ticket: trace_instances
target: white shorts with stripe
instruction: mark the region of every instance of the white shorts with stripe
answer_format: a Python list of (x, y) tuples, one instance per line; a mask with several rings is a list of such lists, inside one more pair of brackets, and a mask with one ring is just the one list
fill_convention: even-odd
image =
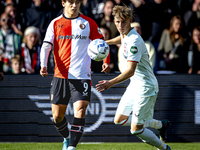
[(155, 95), (147, 97), (135, 96), (131, 88), (127, 88), (124, 94), (121, 99), (117, 109), (117, 113), (122, 115), (129, 116), (131, 113), (132, 111), (132, 123), (137, 124), (144, 124), (145, 119), (146, 120), (150, 120), (153, 119), (154, 111), (154, 106), (156, 101), (157, 95), (157, 93), (155, 93)]

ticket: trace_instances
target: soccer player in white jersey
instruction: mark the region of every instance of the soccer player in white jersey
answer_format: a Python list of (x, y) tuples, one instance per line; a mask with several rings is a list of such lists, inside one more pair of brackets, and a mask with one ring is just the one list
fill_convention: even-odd
[[(41, 52), (40, 56), (41, 66), (40, 74), (44, 77), (48, 75), (47, 68), (47, 62), (49, 53), (53, 45), (55, 66), (54, 73), (54, 77), (51, 86), (50, 93), (50, 97), (52, 105), (52, 111), (54, 124), (59, 133), (64, 137), (63, 146), (63, 150), (74, 150), (78, 143), (84, 131), (85, 119), (85, 112), (90, 100), (91, 90), (91, 60), (87, 53), (87, 47), (91, 40), (104, 38), (100, 31), (96, 23), (90, 18), (83, 15), (79, 13), (79, 9), (82, 2), (82, 0), (62, 0), (62, 4), (64, 8), (64, 13), (50, 22), (42, 45)], [(65, 118), (65, 114), (67, 107), (68, 103), (71, 98), (73, 103), (74, 113), (74, 119), (69, 133), (67, 119)], [(109, 56), (104, 61), (102, 68), (102, 72), (109, 73), (110, 69), (109, 64)]]
[(132, 10), (126, 6), (115, 6), (113, 10), (114, 21), (117, 28), (121, 35), (111, 40), (106, 41), (109, 45), (114, 44), (122, 44), (121, 47), (123, 50), (123, 54), (127, 62), (126, 70), (116, 77), (110, 80), (103, 80), (98, 82), (100, 83), (96, 85), (96, 89), (100, 92), (110, 88), (114, 85), (124, 81), (130, 78), (130, 83), (121, 99), (116, 112), (114, 120), (115, 124), (125, 126), (130, 125), (132, 134), (140, 138), (144, 142), (148, 144), (156, 147), (161, 150), (170, 150), (170, 147), (161, 140), (150, 130), (145, 127), (152, 127), (158, 129), (160, 135), (164, 141), (166, 137), (165, 135), (167, 128), (170, 124), (168, 120), (159, 121), (153, 119), (154, 105), (156, 101), (158, 90), (158, 84), (152, 68), (149, 61), (149, 55), (144, 42), (140, 35), (136, 31), (134, 28), (131, 28), (131, 24), (133, 16)]

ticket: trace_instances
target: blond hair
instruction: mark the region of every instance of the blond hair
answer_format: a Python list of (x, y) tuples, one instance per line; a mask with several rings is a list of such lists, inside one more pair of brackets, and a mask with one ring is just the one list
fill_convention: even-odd
[(133, 12), (131, 8), (126, 6), (121, 6), (117, 5), (113, 8), (113, 12), (112, 15), (117, 18), (120, 18), (124, 20), (131, 19), (133, 19), (134, 15), (133, 16)]
[(33, 26), (30, 26), (26, 28), (24, 32), (23, 42), (26, 44), (27, 44), (27, 41), (26, 36), (32, 33), (33, 33), (37, 35), (37, 39), (36, 37), (37, 41), (36, 43), (38, 43), (36, 44), (40, 43), (40, 39), (41, 41), (40, 37), (40, 33), (39, 29)]
[(15, 56), (11, 58), (11, 63), (15, 63), (13, 62), (16, 61), (20, 63), (23, 63), (23, 61), (20, 55), (13, 55)]

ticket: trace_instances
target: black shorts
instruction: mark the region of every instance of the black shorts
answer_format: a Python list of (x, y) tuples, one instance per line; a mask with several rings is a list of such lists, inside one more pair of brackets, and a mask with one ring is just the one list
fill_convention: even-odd
[(62, 104), (67, 105), (70, 99), (71, 99), (73, 103), (79, 100), (83, 100), (90, 101), (91, 93), (91, 80), (85, 79), (80, 79), (82, 80), (76, 79), (66, 79), (58, 78), (54, 77), (51, 84), (50, 95), (50, 97), (51, 103), (56, 104)]

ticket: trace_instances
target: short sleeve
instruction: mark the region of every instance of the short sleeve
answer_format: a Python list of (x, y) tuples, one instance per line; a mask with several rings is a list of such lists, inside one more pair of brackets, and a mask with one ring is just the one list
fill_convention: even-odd
[(127, 48), (128, 52), (127, 62), (128, 61), (132, 61), (139, 62), (141, 58), (142, 54), (142, 52), (138, 43), (137, 45), (137, 42), (132, 42), (134, 43), (129, 43)]

